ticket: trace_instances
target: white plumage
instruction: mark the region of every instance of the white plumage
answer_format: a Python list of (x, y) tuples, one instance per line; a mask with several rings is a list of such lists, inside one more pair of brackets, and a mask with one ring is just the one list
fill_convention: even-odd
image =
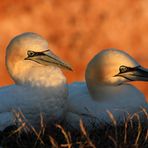
[(136, 88), (132, 85), (126, 82), (138, 80), (144, 81), (148, 81), (148, 70), (143, 68), (131, 57), (126, 53), (122, 51), (115, 49), (106, 49), (99, 53), (91, 60), (87, 66), (85, 76), (86, 82), (76, 82), (69, 85), (69, 92), (68, 107), (67, 120), (72, 126), (77, 127), (79, 126), (79, 120), (82, 119), (87, 127), (92, 128), (92, 125), (96, 124), (97, 125), (100, 121), (109, 123), (111, 120), (107, 111), (113, 112), (112, 113), (119, 122), (124, 121), (124, 115), (127, 115), (127, 113), (132, 113), (140, 111), (141, 107), (145, 107), (148, 108), (144, 95)]
[(70, 66), (60, 59), (55, 55), (48, 49), (48, 42), (44, 38), (37, 34), (33, 33), (25, 33), (15, 37), (9, 44), (6, 51), (6, 65), (9, 73), (12, 78), (16, 83), (13, 85), (0, 88), (0, 130), (4, 129), (7, 125), (13, 124), (14, 116), (12, 110), (20, 111), (21, 110), (24, 115), (27, 119), (33, 126), (38, 127), (40, 122), (40, 113), (43, 113), (46, 123), (51, 122), (57, 120), (62, 119), (65, 112), (68, 92), (66, 83), (66, 79), (59, 67), (61, 67), (71, 70)]

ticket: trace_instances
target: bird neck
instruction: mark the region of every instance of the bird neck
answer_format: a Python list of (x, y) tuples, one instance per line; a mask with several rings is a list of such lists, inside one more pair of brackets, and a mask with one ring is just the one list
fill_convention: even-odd
[(60, 85), (61, 86), (66, 84), (66, 79), (59, 67), (52, 65), (48, 66), (44, 66), (35, 64), (37, 65), (33, 64), (36, 66), (29, 66), (31, 65), (25, 66), (26, 67), (20, 66), (23, 67), (19, 70), (20, 69), (14, 69), (13, 73), (11, 75), (16, 84), (27, 85), (29, 85), (33, 87), (56, 87)]
[(93, 83), (95, 84), (87, 84), (88, 89), (90, 94), (92, 98), (93, 99), (97, 101), (103, 100), (102, 101), (106, 100), (110, 100), (112, 98), (116, 99), (114, 100), (119, 99), (119, 95), (120, 97), (123, 96), (121, 97), (128, 95), (124, 93), (126, 92), (127, 94), (128, 90), (132, 89), (136, 89), (135, 87), (129, 84), (117, 85), (111, 85), (101, 84), (97, 84)]
[(53, 67), (55, 66), (49, 68), (47, 67), (41, 68), (34, 70), (34, 73), (33, 71), (32, 76), (30, 76), (29, 82), (34, 86), (50, 87), (56, 87), (60, 85), (65, 85), (66, 81), (66, 79), (61, 70), (57, 67)]

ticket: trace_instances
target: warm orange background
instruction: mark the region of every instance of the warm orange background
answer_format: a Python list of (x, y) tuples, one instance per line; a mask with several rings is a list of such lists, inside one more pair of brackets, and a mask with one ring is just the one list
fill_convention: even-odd
[[(4, 62), (5, 56), (5, 49), (9, 41), (16, 35), (23, 32), (29, 31), (38, 33), (47, 38), (54, 52), (59, 55), (73, 65), (74, 69), (73, 73), (69, 72), (65, 72), (69, 82), (75, 81), (84, 80), (84, 73), (86, 65), (91, 58), (98, 52), (102, 49), (110, 47), (118, 48), (126, 51), (139, 61), (143, 66), (148, 67), (148, 0), (136, 0), (132, 1), (126, 0), (121, 1), (117, 0), (111, 1), (113, 0), (24, 0), (26, 1), (18, 0), (5, 0), (0, 2), (0, 86), (8, 85), (12, 83), (12, 81), (8, 75), (5, 66)], [(148, 92), (147, 90), (148, 84), (143, 82), (136, 82), (135, 85), (141, 90), (142, 90), (148, 99)]]

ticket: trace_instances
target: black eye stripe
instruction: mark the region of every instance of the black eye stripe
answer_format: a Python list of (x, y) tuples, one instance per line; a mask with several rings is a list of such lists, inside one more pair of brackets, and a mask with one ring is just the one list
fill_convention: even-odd
[(29, 51), (31, 50), (27, 51), (27, 55), (30, 57), (37, 56), (46, 55), (42, 52)]
[(128, 67), (123, 65), (121, 66), (120, 66), (119, 70), (119, 74), (129, 72), (135, 71), (141, 66), (132, 67)]

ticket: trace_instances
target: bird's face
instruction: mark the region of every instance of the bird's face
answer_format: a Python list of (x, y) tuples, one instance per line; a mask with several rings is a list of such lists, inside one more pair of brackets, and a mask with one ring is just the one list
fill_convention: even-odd
[(86, 80), (93, 81), (95, 81), (91, 83), (99, 83), (111, 85), (119, 85), (129, 81), (148, 81), (148, 69), (146, 69), (141, 66), (130, 56), (126, 53), (122, 51), (115, 49), (108, 49), (101, 52), (92, 59), (88, 65), (86, 72)]
[(27, 57), (23, 60), (28, 60), (33, 61), (42, 65), (48, 66), (51, 65), (51, 64), (59, 67), (62, 68), (69, 70), (73, 70), (72, 69), (70, 65), (66, 63), (53, 53), (48, 49), (43, 51), (38, 51), (28, 50), (27, 53)]
[(30, 72), (36, 67), (47, 66), (45, 67), (50, 68), (50, 66), (54, 66), (67, 69), (70, 70), (72, 70), (71, 66), (62, 60), (51, 52), (48, 47), (48, 43), (45, 39), (38, 35), (34, 33), (24, 33), (12, 39), (7, 48), (6, 53), (6, 64), (9, 72), (13, 79), (17, 79), (18, 75), (23, 74), (25, 74), (25, 72)]

